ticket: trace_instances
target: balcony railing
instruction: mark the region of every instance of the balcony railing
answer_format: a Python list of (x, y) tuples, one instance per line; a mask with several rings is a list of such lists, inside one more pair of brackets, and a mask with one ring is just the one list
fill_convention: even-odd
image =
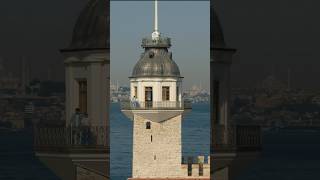
[(226, 128), (225, 126), (215, 126), (212, 128), (213, 142), (213, 151), (226, 150), (251, 150), (255, 151), (260, 149), (262, 144), (261, 137), (261, 130), (260, 126), (246, 126), (238, 125), (236, 126), (230, 126)]
[(121, 101), (120, 103), (122, 111), (123, 110), (179, 110), (190, 109), (192, 108), (192, 104), (191, 101), (186, 101), (188, 100), (182, 101), (158, 101), (160, 102), (154, 101), (146, 102), (132, 101), (126, 100), (128, 101)]
[(61, 127), (57, 128), (51, 127), (36, 127), (34, 130), (34, 145), (36, 150), (43, 150), (48, 149), (46, 150), (63, 149), (94, 149), (101, 148), (99, 149), (107, 148), (109, 144), (107, 128), (102, 126), (91, 126), (93, 127), (85, 126), (76, 128), (68, 126), (70, 127)]
[(153, 40), (153, 39), (149, 37), (150, 38), (143, 38), (142, 43), (142, 47), (170, 47), (171, 45), (171, 39), (166, 37), (161, 37), (157, 40)]

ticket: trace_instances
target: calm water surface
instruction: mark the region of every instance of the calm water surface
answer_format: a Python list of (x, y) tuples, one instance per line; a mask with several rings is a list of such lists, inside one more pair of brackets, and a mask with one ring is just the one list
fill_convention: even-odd
[(56, 176), (46, 167), (34, 156), (33, 147), (32, 134), (26, 131), (12, 132), (0, 131), (0, 180), (42, 180), (46, 179), (47, 180), (58, 180), (60, 179)]
[[(260, 157), (245, 171), (236, 180), (299, 180), (303, 179), (308, 180), (316, 180), (320, 179), (320, 129), (281, 129), (283, 130), (264, 133), (263, 144), (263, 150)], [(31, 133), (26, 131), (16, 132), (7, 132), (0, 130), (0, 180), (57, 180), (59, 179), (34, 156), (32, 138)], [(112, 104), (110, 121), (111, 125), (111, 180), (124, 180), (131, 175), (132, 141), (132, 122), (121, 113), (118, 104)], [(210, 135), (209, 108), (209, 104), (194, 104), (192, 111), (183, 118), (182, 131), (183, 155), (191, 155), (195, 156), (200, 154), (209, 155), (209, 141)]]
[(320, 180), (320, 128), (315, 128), (313, 129), (283, 129), (277, 132), (270, 132), (264, 133), (263, 142), (263, 150), (260, 156), (252, 165), (237, 178), (237, 180), (303, 180)]

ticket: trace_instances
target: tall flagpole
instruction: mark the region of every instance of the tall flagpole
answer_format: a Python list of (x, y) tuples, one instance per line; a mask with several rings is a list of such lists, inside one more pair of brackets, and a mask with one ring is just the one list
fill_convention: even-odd
[(152, 39), (155, 40), (159, 40), (160, 36), (160, 35), (158, 27), (158, 0), (155, 0), (154, 7), (154, 30), (152, 34)]
[(158, 32), (158, 2), (159, 1), (155, 0), (155, 4), (153, 5), (155, 5), (155, 9), (154, 14), (155, 12), (154, 19), (154, 31), (157, 32)]

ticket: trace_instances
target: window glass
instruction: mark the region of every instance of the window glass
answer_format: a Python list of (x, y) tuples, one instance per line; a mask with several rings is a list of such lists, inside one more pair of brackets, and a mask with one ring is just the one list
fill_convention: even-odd
[(170, 99), (170, 88), (168, 86), (164, 86), (163, 88), (162, 86), (162, 100), (165, 101), (169, 101)]

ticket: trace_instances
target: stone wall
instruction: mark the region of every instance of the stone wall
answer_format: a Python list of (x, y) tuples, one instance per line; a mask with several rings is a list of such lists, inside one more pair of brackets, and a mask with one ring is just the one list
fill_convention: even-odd
[[(192, 177), (203, 178), (209, 178), (210, 176), (210, 156), (207, 157), (207, 161), (205, 161), (205, 157), (203, 156), (199, 156), (195, 158), (193, 157), (183, 157), (183, 161), (181, 166), (182, 176), (183, 177), (194, 178)], [(195, 160), (197, 161), (194, 161)]]
[[(175, 117), (163, 122), (159, 123), (153, 122), (140, 117), (135, 115), (134, 119), (133, 142), (133, 168), (132, 172), (133, 178), (160, 177), (182, 177), (181, 166), (181, 115)], [(147, 121), (151, 123), (151, 128), (146, 130), (146, 125)]]

